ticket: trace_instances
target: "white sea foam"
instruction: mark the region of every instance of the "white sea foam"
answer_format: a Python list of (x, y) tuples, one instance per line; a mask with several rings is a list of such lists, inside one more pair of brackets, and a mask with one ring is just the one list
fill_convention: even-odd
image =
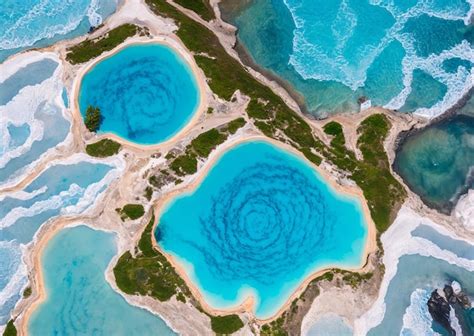
[[(79, 1), (73, 2), (66, 1), (62, 2), (45, 0), (41, 0), (33, 6), (22, 16), (8, 26), (0, 36), (0, 48), (5, 50), (31, 46), (41, 40), (53, 38), (57, 35), (64, 35), (75, 30), (83, 20), (87, 17), (91, 25), (96, 25), (102, 22), (102, 17), (98, 12), (100, 5), (99, 0), (92, 0), (86, 7), (84, 2)], [(62, 22), (62, 18), (67, 18), (68, 22)], [(57, 22), (53, 21), (56, 16)], [(35, 30), (31, 29), (35, 26)]]
[[(369, 311), (355, 321), (355, 334), (365, 335), (368, 331), (381, 323), (384, 317), (386, 308), (385, 297), (387, 293), (389, 284), (397, 273), (398, 261), (403, 255), (414, 254), (418, 254), (424, 256), (430, 256), (447, 262), (470, 271), (474, 272), (474, 261), (458, 257), (453, 252), (442, 249), (431, 241), (418, 237), (412, 237), (411, 232), (420, 224), (431, 226), (435, 229), (440, 228), (430, 220), (421, 216), (408, 207), (403, 206), (399, 212), (395, 221), (386, 232), (382, 235), (381, 239), (385, 253), (383, 258), (383, 262), (385, 266), (385, 274), (379, 292), (379, 296)], [(467, 243), (474, 246), (471, 241), (463, 240)]]
[(462, 1), (454, 1), (442, 5), (426, 0), (419, 1), (409, 9), (401, 10), (391, 1), (371, 0), (370, 4), (384, 8), (391, 13), (396, 22), (386, 32), (384, 37), (375, 45), (361, 45), (358, 50), (362, 56), (357, 57), (355, 65), (344, 54), (344, 47), (350, 38), (360, 19), (350, 7), (348, 1), (342, 1), (332, 26), (332, 34), (337, 43), (333, 50), (329, 50), (312, 40), (313, 28), (313, 23), (301, 16), (299, 10), (305, 6), (303, 1), (283, 0), (291, 14), (296, 28), (293, 33), (293, 50), (289, 62), (304, 79), (314, 79), (322, 81), (338, 81), (354, 90), (364, 86), (367, 79), (367, 71), (376, 59), (385, 49), (389, 44), (396, 40), (400, 41), (406, 51), (406, 55), (402, 61), (403, 80), (404, 88), (384, 107), (392, 109), (398, 109), (402, 107), (411, 91), (414, 69), (421, 69), (447, 86), (448, 90), (445, 97), (429, 108), (419, 108), (416, 113), (430, 118), (439, 115), (452, 106), (473, 87), (473, 73), (463, 69), (454, 74), (446, 73), (442, 67), (443, 60), (457, 57), (474, 62), (474, 53), (468, 42), (464, 41), (450, 50), (445, 50), (439, 55), (431, 55), (425, 58), (417, 56), (415, 47), (410, 35), (402, 32), (408, 20), (426, 14), (430, 16), (445, 20), (463, 20), (465, 24), (469, 24), (473, 11), (474, 0), (469, 0), (469, 8), (464, 7)]
[(433, 288), (428, 289), (417, 289), (410, 295), (410, 304), (407, 308), (403, 318), (403, 326), (400, 335), (417, 335), (434, 336), (440, 335), (432, 330), (431, 325), (433, 320), (428, 310), (427, 303), (431, 295)]
[[(64, 112), (65, 107), (61, 97), (63, 86), (61, 78), (62, 74), (62, 67), (58, 66), (53, 75), (53, 76), (39, 84), (22, 88), (18, 94), (9, 102), (6, 105), (0, 106), (0, 134), (2, 134), (2, 142), (8, 144), (10, 140), (9, 133), (7, 129), (8, 125), (20, 126), (27, 123), (30, 127), (30, 135), (24, 144), (4, 153), (0, 158), (0, 168), (4, 167), (8, 161), (23, 154), (31, 148), (33, 142), (40, 141), (43, 137), (45, 125), (39, 120), (35, 118), (35, 113), (42, 104), (50, 104), (59, 107), (63, 112), (63, 116), (66, 117)], [(56, 55), (50, 53), (37, 55), (39, 53), (33, 52), (31, 62), (25, 63), (22, 56), (15, 70), (17, 71), (27, 65), (42, 59), (50, 59), (60, 64), (60, 61)], [(16, 64), (10, 64), (14, 62), (8, 62), (0, 66), (0, 73), (5, 69), (10, 69), (14, 68)]]

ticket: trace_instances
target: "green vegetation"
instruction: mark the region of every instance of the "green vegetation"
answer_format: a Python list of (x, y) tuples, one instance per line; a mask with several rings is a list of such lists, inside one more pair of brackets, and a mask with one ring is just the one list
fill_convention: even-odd
[(86, 153), (91, 156), (96, 157), (101, 157), (99, 158), (108, 157), (116, 154), (120, 151), (121, 147), (122, 146), (118, 143), (110, 139), (103, 139), (99, 141), (92, 144), (88, 144), (86, 147)]
[(10, 320), (7, 324), (3, 334), (3, 336), (16, 336), (17, 334), (17, 330), (14, 324), (14, 321), (12, 320)]
[(263, 336), (287, 336), (288, 334), (284, 327), (284, 323), (286, 315), (286, 313), (283, 313), (283, 315), (275, 320), (269, 323), (262, 326), (260, 331), (260, 335)]
[(151, 186), (147, 186), (145, 189), (145, 193), (144, 195), (147, 200), (150, 201), (152, 197), (153, 193), (153, 188)]
[(32, 293), (32, 288), (28, 286), (23, 292), (23, 298), (28, 298)]
[(140, 218), (144, 215), (144, 209), (143, 205), (139, 204), (126, 204), (122, 209), (118, 208), (117, 211), (121, 216), (121, 219), (124, 220), (128, 218), (129, 219), (134, 220)]
[(233, 315), (217, 316), (210, 316), (211, 320), (211, 326), (213, 331), (217, 334), (229, 335), (241, 329), (244, 325), (242, 321), (238, 315), (232, 314)]
[(84, 122), (87, 129), (91, 132), (95, 132), (99, 129), (102, 119), (101, 112), (99, 107), (88, 106), (86, 112), (86, 114)]
[[(153, 229), (155, 218), (152, 216), (144, 231), (138, 243), (135, 257), (128, 251), (123, 254), (119, 259), (113, 270), (117, 285), (119, 289), (128, 294), (133, 295), (137, 294), (150, 296), (161, 301), (166, 301), (175, 295), (177, 300), (185, 303), (187, 298), (191, 298), (191, 303), (195, 305), (198, 310), (202, 311), (202, 309), (193, 296), (183, 279), (179, 276), (174, 268), (164, 255), (155, 248), (152, 241)], [(214, 316), (207, 314), (210, 318), (213, 331), (219, 334), (229, 334), (238, 330), (243, 327), (243, 323), (238, 315)]]
[[(313, 134), (311, 127), (304, 119), (286, 105), (282, 99), (269, 88), (251, 76), (240, 64), (226, 52), (212, 31), (179, 11), (171, 4), (162, 0), (145, 0), (156, 14), (174, 19), (179, 27), (177, 34), (189, 50), (193, 51), (195, 60), (206, 76), (213, 92), (223, 99), (230, 100), (237, 89), (251, 98), (247, 111), (248, 116), (254, 120), (254, 124), (267, 136), (290, 144), (301, 152), (316, 165), (320, 164), (323, 158), (348, 174), (358, 185), (362, 189), (378, 231), (382, 233), (387, 229), (406, 196), (406, 192), (402, 186), (391, 174), (386, 154), (383, 150), (383, 138), (386, 134), (385, 130), (390, 128), (390, 124), (384, 115), (369, 116), (359, 130), (361, 137), (358, 144), (364, 156), (364, 161), (358, 160), (352, 151), (347, 150), (341, 127), (334, 123), (330, 124), (325, 131), (333, 136), (331, 146), (327, 146)], [(180, 176), (193, 173), (197, 170), (197, 153), (187, 150), (185, 156), (172, 163), (172, 169)], [(368, 139), (374, 139), (377, 143), (370, 143)]]
[(214, 128), (202, 133), (194, 139), (191, 142), (186, 148), (183, 154), (175, 158), (170, 158), (174, 160), (170, 164), (171, 169), (177, 176), (183, 176), (193, 174), (197, 171), (197, 163), (198, 158), (207, 158), (213, 149), (224, 142), (230, 135), (235, 133), (237, 130), (245, 125), (245, 120), (242, 118), (238, 118), (218, 128)]
[(166, 301), (181, 291), (186, 296), (190, 296), (191, 294), (185, 282), (179, 277), (174, 268), (167, 260), (164, 255), (155, 249), (152, 244), (152, 234), (153, 225), (155, 220), (153, 216), (145, 229), (138, 244), (139, 251), (134, 258), (129, 251), (125, 252), (119, 259), (114, 269), (114, 273), (117, 285), (123, 292), (133, 295), (135, 294), (148, 295), (161, 301)]
[(175, 0), (176, 3), (184, 7), (193, 11), (203, 18), (204, 20), (209, 21), (216, 18), (213, 10), (211, 6), (210, 5), (208, 0)]
[(90, 40), (86, 40), (68, 49), (66, 60), (72, 64), (84, 63), (102, 54), (103, 52), (111, 50), (123, 42), (129, 37), (136, 35), (136, 34), (142, 30), (139, 27), (132, 24), (124, 24), (110, 31), (106, 34), (95, 39)]
[(325, 132), (326, 133), (333, 136), (333, 138), (331, 142), (331, 146), (335, 147), (340, 146), (344, 146), (345, 144), (345, 140), (343, 132), (342, 125), (337, 122), (333, 121), (332, 121), (328, 123), (323, 128)]

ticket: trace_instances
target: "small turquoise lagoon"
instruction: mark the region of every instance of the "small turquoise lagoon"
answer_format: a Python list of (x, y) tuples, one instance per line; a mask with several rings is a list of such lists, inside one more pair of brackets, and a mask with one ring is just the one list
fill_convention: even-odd
[(280, 79), (282, 83), (299, 98), (300, 104), (317, 117), (343, 112), (359, 111), (358, 99), (364, 96), (371, 100), (372, 104), (406, 112), (436, 113), (444, 110), (459, 100), (472, 85), (471, 81), (473, 30), (470, 17), (472, 4), (466, 0), (408, 1), (404, 0), (381, 1), (359, 0), (269, 0), (235, 1), (227, 0), (220, 4), (224, 19), (238, 28), (239, 47), (247, 54), (249, 59), (265, 71)]
[(368, 238), (368, 229), (363, 214), (361, 205), (356, 199), (336, 193), (306, 161), (265, 141), (251, 141), (237, 145), (225, 153), (217, 162), (197, 189), (176, 198), (164, 209), (155, 232), (155, 237), (160, 247), (183, 265), (187, 274), (211, 306), (220, 309), (229, 309), (235, 307), (250, 294), (255, 298), (255, 314), (260, 319), (269, 318), (276, 313), (304, 280), (316, 271), (329, 267), (358, 267), (363, 262), (364, 248)]
[(168, 46), (156, 44), (136, 45), (128, 46), (117, 53), (99, 62), (83, 77), (79, 95), (79, 107), (83, 117), (89, 105), (100, 107), (103, 119), (100, 128), (99, 133), (111, 132), (126, 140), (145, 145), (156, 144), (168, 139), (178, 132), (193, 116), (200, 101), (198, 85), (190, 67), (180, 55)]
[(394, 169), (405, 181), (410, 188), (416, 193), (429, 205), (447, 213), (455, 206), (459, 197), (469, 189), (474, 187), (473, 175), (474, 159), (474, 117), (460, 114), (427, 127), (417, 133), (406, 138), (400, 145), (394, 163)]
[(47, 298), (35, 311), (32, 315), (28, 325), (29, 335), (65, 335), (69, 334), (84, 335), (174, 335), (176, 334), (158, 317), (143, 309), (129, 305), (122, 296), (115, 292), (105, 280), (105, 272), (108, 265), (117, 251), (114, 234), (96, 231), (85, 226), (64, 229), (51, 240), (46, 247), (41, 259)]

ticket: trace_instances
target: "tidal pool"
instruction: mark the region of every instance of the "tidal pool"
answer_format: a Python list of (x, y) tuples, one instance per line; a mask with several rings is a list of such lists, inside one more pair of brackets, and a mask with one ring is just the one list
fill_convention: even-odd
[(289, 298), (305, 278), (317, 271), (330, 266), (345, 267), (358, 267), (363, 262), (364, 248), (368, 238), (368, 228), (364, 218), (361, 204), (354, 198), (335, 192), (313, 168), (300, 158), (265, 141), (252, 141), (237, 145), (224, 154), (213, 167), (197, 189), (174, 199), (163, 211), (155, 232), (155, 237), (160, 247), (175, 258), (212, 307), (226, 309), (234, 307), (250, 294), (255, 298), (255, 313), (258, 318), (267, 318), (275, 314)]
[(394, 164), (394, 169), (405, 181), (412, 190), (416, 193), (428, 204), (448, 213), (456, 203), (460, 195), (474, 186), (472, 178), (472, 167), (474, 167), (474, 118), (467, 115), (458, 115), (449, 119), (430, 126), (407, 138), (399, 147)]
[(105, 280), (105, 270), (116, 252), (116, 244), (113, 234), (93, 230), (85, 226), (64, 229), (49, 242), (41, 259), (46, 292), (46, 300), (35, 311), (32, 315), (28, 325), (29, 335), (64, 335), (68, 334), (83, 335), (176, 335), (173, 331), (158, 317), (143, 309), (129, 305), (122, 296), (115, 292)]
[(101, 61), (92, 68), (82, 79), (79, 96), (79, 105), (81, 113), (85, 117), (86, 110), (89, 105), (100, 107), (103, 118), (100, 128), (99, 133), (111, 132), (127, 140), (141, 144), (155, 144), (163, 141), (173, 136), (192, 118), (200, 101), (198, 85), (190, 66), (173, 50), (168, 46), (156, 44), (136, 45), (128, 46), (112, 56)]

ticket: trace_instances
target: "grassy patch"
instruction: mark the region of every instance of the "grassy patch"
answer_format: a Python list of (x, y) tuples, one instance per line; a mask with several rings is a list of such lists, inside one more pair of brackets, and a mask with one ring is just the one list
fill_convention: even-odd
[(95, 39), (86, 40), (68, 49), (66, 57), (67, 61), (73, 64), (83, 63), (97, 57), (106, 51), (112, 50), (127, 39), (129, 37), (136, 35), (140, 30), (140, 28), (132, 24), (124, 24), (110, 31), (106, 34)]
[(10, 320), (7, 324), (3, 334), (3, 336), (16, 336), (17, 334), (17, 330), (14, 324), (14, 321), (12, 320)]
[(144, 195), (147, 200), (150, 201), (152, 197), (153, 193), (153, 188), (151, 186), (147, 186), (145, 189), (145, 191)]
[(193, 11), (203, 18), (204, 20), (209, 21), (216, 18), (213, 10), (208, 1), (209, 0), (175, 0), (176, 3), (184, 7)]
[(101, 157), (99, 158), (108, 157), (116, 154), (120, 151), (121, 147), (122, 146), (118, 143), (110, 139), (103, 139), (99, 141), (92, 144), (88, 144), (86, 147), (86, 153), (91, 156), (96, 157)]
[(288, 334), (284, 327), (285, 316), (285, 312), (282, 316), (271, 322), (262, 326), (260, 331), (260, 335), (263, 336), (287, 336)]
[(101, 112), (99, 107), (95, 107), (89, 105), (86, 110), (86, 115), (84, 119), (84, 122), (87, 129), (91, 132), (96, 132), (100, 127), (102, 120)]
[(245, 125), (245, 120), (242, 118), (238, 118), (220, 127), (211, 129), (199, 135), (194, 139), (191, 142), (186, 148), (183, 154), (175, 158), (171, 157), (172, 160), (170, 164), (171, 169), (177, 176), (183, 176), (193, 174), (197, 171), (197, 162), (198, 158), (207, 158), (211, 152), (213, 150), (219, 145), (226, 141), (229, 136)]
[[(164, 255), (154, 248), (152, 241), (153, 237), (153, 228), (155, 220), (153, 215), (142, 234), (137, 246), (137, 253), (134, 258), (129, 251), (125, 252), (119, 259), (113, 270), (117, 285), (122, 292), (132, 295), (136, 294), (150, 296), (160, 301), (166, 301), (175, 295), (177, 300), (185, 303), (189, 297), (198, 310), (202, 311), (202, 309), (193, 296), (185, 282), (178, 274), (174, 268)], [(230, 334), (238, 330), (243, 327), (243, 323), (238, 315), (214, 316), (208, 314), (211, 320), (212, 330), (218, 334)]]
[(23, 292), (23, 298), (29, 298), (27, 297), (31, 296), (32, 293), (32, 289), (29, 285)]
[(232, 314), (233, 315), (217, 316), (210, 316), (211, 320), (211, 325), (212, 329), (215, 333), (220, 334), (228, 335), (233, 333), (241, 329), (244, 325), (242, 321), (238, 315)]
[(343, 132), (342, 125), (337, 122), (333, 121), (331, 121), (325, 125), (323, 129), (324, 129), (325, 133), (331, 135), (333, 138), (330, 144), (334, 147), (340, 146), (344, 146), (345, 142), (345, 138)]
[(139, 204), (126, 204), (122, 209), (118, 209), (121, 216), (122, 220), (127, 219), (127, 218), (133, 220), (140, 218), (144, 215), (144, 209), (143, 205)]
[(138, 244), (139, 251), (134, 258), (129, 251), (125, 252), (119, 259), (114, 269), (114, 273), (117, 285), (123, 292), (133, 295), (137, 294), (150, 296), (161, 301), (167, 301), (173, 296), (180, 292), (187, 296), (191, 295), (189, 289), (176, 272), (174, 268), (160, 252), (153, 248), (152, 243), (152, 231), (155, 218), (152, 217), (143, 234)]

